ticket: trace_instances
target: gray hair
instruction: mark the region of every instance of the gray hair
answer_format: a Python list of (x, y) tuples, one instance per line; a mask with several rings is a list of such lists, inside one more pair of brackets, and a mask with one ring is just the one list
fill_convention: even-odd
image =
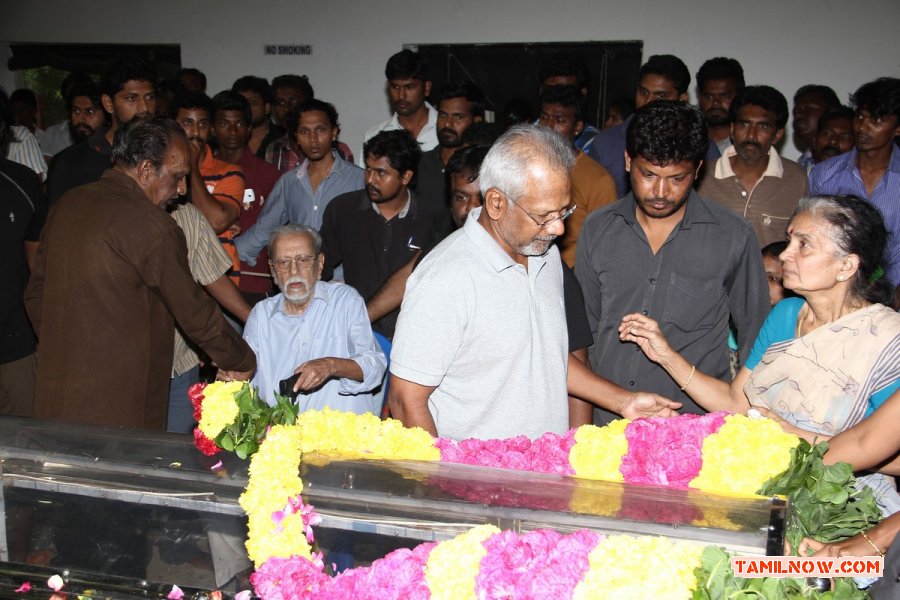
[(269, 237), (267, 249), (270, 257), (274, 257), (274, 247), (276, 242), (280, 237), (288, 235), (308, 235), (313, 244), (316, 257), (321, 253), (322, 241), (321, 235), (313, 228), (306, 225), (295, 223), (291, 223), (277, 227), (273, 230)]
[(889, 235), (880, 211), (868, 202), (855, 196), (844, 196), (837, 195), (801, 198), (791, 218), (804, 213), (823, 220), (831, 226), (826, 233), (837, 246), (839, 259), (854, 253), (859, 259), (859, 266), (855, 276), (851, 283), (851, 294), (872, 303), (890, 304), (893, 298), (894, 289), (884, 276), (884, 255)]
[(120, 165), (133, 168), (138, 166), (143, 160), (149, 160), (159, 174), (165, 159), (166, 152), (176, 137), (187, 143), (187, 139), (181, 127), (174, 120), (161, 117), (148, 117), (146, 118), (137, 118), (117, 128), (113, 141), (112, 152), (112, 161)]
[(517, 125), (505, 132), (493, 145), (481, 165), (479, 176), (479, 187), (483, 198), (489, 189), (493, 188), (499, 190), (511, 201), (515, 202), (525, 194), (525, 186), (529, 167), (536, 163), (547, 165), (552, 170), (562, 170), (568, 175), (574, 166), (576, 157), (574, 151), (564, 138), (552, 130), (536, 125)]

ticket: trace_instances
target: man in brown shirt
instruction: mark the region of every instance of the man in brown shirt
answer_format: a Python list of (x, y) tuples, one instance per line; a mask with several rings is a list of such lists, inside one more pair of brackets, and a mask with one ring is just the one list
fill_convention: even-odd
[(135, 121), (116, 132), (112, 157), (115, 164), (99, 181), (73, 189), (61, 198), (44, 229), (33, 273), (25, 293), (26, 307), (39, 339), (39, 364), (34, 416), (43, 418), (85, 423), (164, 429), (169, 379), (171, 373), (174, 322), (219, 365), (226, 379), (248, 379), (255, 367), (255, 356), (190, 275), (184, 235), (163, 207), (185, 191), (185, 176), (190, 172), (188, 142), (176, 122), (167, 119), (153, 118)]
[(761, 85), (746, 87), (732, 102), (730, 109), (732, 147), (728, 147), (715, 164), (707, 168), (698, 190), (699, 196), (712, 200), (744, 217), (752, 225), (761, 248), (773, 242), (782, 240), (788, 221), (800, 198), (808, 193), (806, 171), (796, 163), (780, 156), (775, 148), (783, 136), (788, 117), (787, 102), (783, 95), (772, 87)]
[(575, 165), (571, 172), (571, 197), (577, 208), (565, 225), (565, 231), (558, 241), (560, 253), (563, 260), (570, 268), (574, 267), (578, 237), (583, 224), (590, 212), (617, 201), (615, 183), (608, 171), (575, 147), (575, 143), (585, 126), (582, 111), (584, 98), (578, 87), (570, 86), (552, 86), (545, 88), (541, 98), (539, 125), (552, 129), (561, 135), (577, 152)]

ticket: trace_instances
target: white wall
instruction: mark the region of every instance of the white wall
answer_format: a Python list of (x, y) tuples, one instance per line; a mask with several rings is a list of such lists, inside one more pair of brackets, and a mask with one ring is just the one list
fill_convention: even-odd
[[(843, 99), (861, 83), (883, 75), (900, 76), (900, 0), (761, 0), (737, 3), (726, 0), (620, 0), (614, 3), (597, 0), (565, 0), (558, 2), (531, 0), (482, 0), (406, 1), (322, 0), (318, 2), (279, 0), (159, 0), (141, 4), (119, 0), (39, 0), (35, 1), (3, 1), (0, 10), (0, 52), (4, 42), (139, 43), (180, 43), (184, 66), (195, 66), (207, 73), (211, 93), (229, 86), (237, 76), (252, 73), (270, 78), (288, 72), (308, 74), (318, 96), (334, 103), (341, 114), (342, 138), (356, 149), (367, 126), (388, 116), (384, 93), (383, 68), (387, 57), (409, 43), (541, 42), (596, 40), (644, 40), (644, 58), (655, 53), (673, 53), (684, 59), (693, 74), (706, 58), (723, 55), (741, 60), (749, 83), (766, 83), (780, 89), (789, 99), (800, 84), (829, 83)], [(263, 56), (264, 43), (309, 43), (314, 47), (312, 56), (291, 57)], [(3, 63), (0, 67), (0, 84), (13, 80)], [(797, 156), (789, 141), (784, 154)]]

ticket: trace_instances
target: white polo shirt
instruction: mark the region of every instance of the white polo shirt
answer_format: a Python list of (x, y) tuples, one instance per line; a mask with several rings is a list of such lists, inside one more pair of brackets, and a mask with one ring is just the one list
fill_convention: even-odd
[(457, 439), (471, 438), (488, 439), (525, 435), (533, 439), (546, 432), (563, 433), (568, 428), (567, 383), (568, 344), (564, 303), (561, 261), (555, 245), (542, 257), (529, 257), (527, 270), (505, 253), (478, 221), (481, 208), (471, 212), (465, 224), (430, 252), (409, 278), (394, 338), (390, 364), (391, 373), (403, 379), (436, 388), (428, 402), (439, 436)]

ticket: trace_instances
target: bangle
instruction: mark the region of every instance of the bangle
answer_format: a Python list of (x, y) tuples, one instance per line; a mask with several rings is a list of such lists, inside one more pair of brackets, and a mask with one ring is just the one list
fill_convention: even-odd
[(680, 387), (681, 392), (682, 391), (686, 391), (685, 390), (691, 382), (694, 375), (696, 369), (695, 365), (692, 365), (690, 374), (687, 380), (684, 385)]
[(865, 532), (860, 532), (860, 534), (872, 547), (881, 557), (885, 557), (885, 552), (882, 552), (876, 545), (868, 536)]

